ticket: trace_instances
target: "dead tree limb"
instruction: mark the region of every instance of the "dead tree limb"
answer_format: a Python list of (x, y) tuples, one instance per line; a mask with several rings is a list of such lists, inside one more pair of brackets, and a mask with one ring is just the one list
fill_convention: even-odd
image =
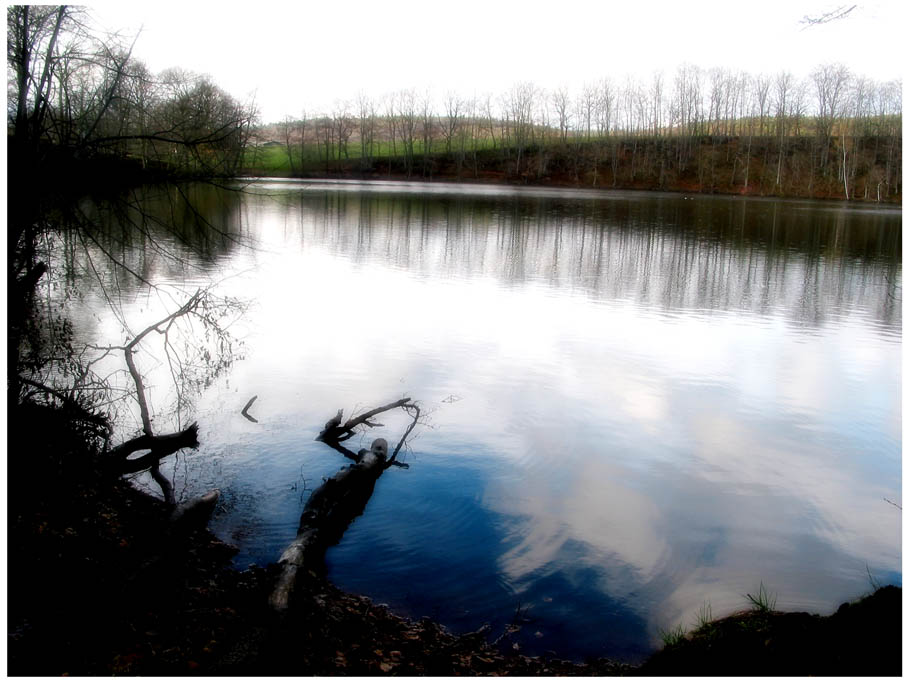
[(257, 419), (248, 414), (248, 410), (256, 400), (258, 396), (254, 395), (246, 404), (241, 411), (241, 413), (245, 418), (254, 423), (258, 423)]
[(220, 496), (220, 490), (214, 489), (202, 495), (178, 504), (175, 497), (173, 486), (160, 470), (157, 460), (150, 468), (150, 474), (160, 487), (164, 496), (165, 502), (171, 509), (170, 522), (175, 525), (179, 525), (183, 529), (190, 527), (202, 526), (206, 525)]
[[(298, 574), (303, 570), (321, 572), (324, 567), (324, 555), (327, 548), (339, 541), (352, 521), (363, 512), (374, 490), (377, 480), (388, 467), (397, 463), (395, 457), (415, 425), (420, 413), (419, 408), (408, 397), (355, 416), (341, 425), (342, 411), (329, 421), (316, 439), (323, 442), (354, 462), (327, 480), (312, 493), (303, 510), (296, 536), (280, 557), (281, 574), (269, 599), (270, 605), (279, 612), (288, 608)], [(381, 413), (400, 408), (415, 416), (398, 445), (393, 456), (389, 459), (387, 441), (383, 438), (374, 439), (370, 448), (354, 453), (340, 443), (350, 438), (358, 426), (375, 426), (371, 419)]]
[(150, 474), (160, 487), (165, 498), (165, 502), (172, 510), (170, 516), (170, 522), (175, 525), (179, 525), (183, 529), (190, 527), (202, 526), (206, 525), (220, 496), (220, 490), (214, 489), (202, 495), (178, 504), (176, 501), (173, 486), (160, 470), (158, 462), (155, 462), (150, 468)]
[(149, 334), (153, 331), (164, 334), (166, 328), (177, 319), (193, 311), (200, 303), (203, 292), (201, 289), (195, 292), (178, 310), (159, 321), (154, 323), (135, 336), (129, 343), (122, 347), (129, 372), (137, 389), (137, 400), (139, 404), (144, 434), (151, 436), (152, 432), (150, 411), (147, 402), (142, 375), (138, 370), (133, 359), (133, 354), (137, 345)]
[(402, 399), (374, 409), (352, 418), (341, 426), (340, 422), (343, 416), (343, 410), (339, 410), (336, 416), (326, 423), (316, 440), (326, 442), (332, 441), (343, 442), (354, 435), (356, 427), (363, 425), (372, 427), (383, 426), (369, 421), (373, 417), (379, 414), (405, 405), (412, 404), (410, 398), (402, 398)]
[[(153, 434), (151, 413), (147, 399), (143, 377), (135, 363), (134, 356), (141, 342), (153, 332), (163, 336), (166, 344), (171, 329), (181, 317), (199, 314), (206, 323), (205, 312), (207, 289), (199, 289), (172, 313), (149, 325), (122, 346), (110, 346), (98, 349), (107, 353), (118, 350), (123, 352), (130, 377), (134, 383), (142, 424), (143, 434), (127, 441), (109, 451), (113, 468), (121, 474), (133, 473), (148, 469), (152, 477), (160, 487), (166, 504), (171, 508), (173, 521), (189, 516), (208, 519), (219, 496), (219, 491), (214, 490), (186, 503), (177, 506), (172, 485), (160, 472), (159, 464), (162, 459), (184, 448), (198, 448), (198, 425), (194, 423), (179, 432), (162, 435)], [(138, 457), (130, 459), (130, 455), (143, 450), (149, 451)], [(252, 400), (244, 407), (244, 412), (252, 404)]]
[(185, 502), (175, 505), (170, 517), (171, 522), (176, 524), (197, 526), (202, 526), (206, 525), (213, 511), (220, 496), (220, 491), (216, 488), (204, 494), (191, 499)]
[(400, 440), (386, 466), (397, 465), (402, 466), (396, 460), (399, 451), (405, 443), (407, 438), (410, 434), (418, 422), (421, 412), (419, 406), (413, 403), (402, 406), (405, 411), (412, 416), (412, 422), (408, 427)]
[[(199, 446), (198, 435), (198, 425), (194, 423), (182, 431), (176, 433), (159, 436), (149, 435), (143, 435), (132, 439), (112, 449), (109, 453), (114, 467), (121, 473), (134, 473), (148, 468), (168, 456), (183, 448), (190, 448), (195, 449)], [(132, 454), (143, 450), (150, 450), (145, 455), (132, 459), (127, 458)]]
[(799, 23), (803, 24), (807, 27), (824, 24), (847, 17), (858, 5), (854, 4), (848, 7), (844, 5), (839, 6), (827, 12), (817, 16), (813, 16), (806, 15), (801, 19)]
[(109, 455), (113, 460), (123, 459), (136, 452), (146, 449), (163, 453), (159, 458), (171, 454), (184, 447), (196, 448), (199, 444), (197, 438), (198, 426), (195, 422), (182, 431), (171, 434), (166, 434), (161, 436), (149, 435), (142, 435), (129, 440), (110, 450)]

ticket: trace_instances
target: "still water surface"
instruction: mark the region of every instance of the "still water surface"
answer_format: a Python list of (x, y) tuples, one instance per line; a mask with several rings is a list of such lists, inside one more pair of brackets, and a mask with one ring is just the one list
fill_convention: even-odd
[[(706, 603), (716, 618), (746, 606), (745, 594), (764, 586), (777, 595), (777, 607), (826, 613), (870, 588), (869, 574), (882, 583), (901, 582), (900, 511), (885, 499), (901, 505), (901, 212), (828, 203), (615, 192), (536, 190), (432, 184), (253, 182), (244, 194), (196, 190), (196, 206), (222, 233), (192, 227), (193, 212), (171, 213), (179, 234), (157, 236), (183, 263), (146, 248), (147, 239), (118, 233), (121, 257), (152, 279), (187, 286), (220, 280), (219, 290), (251, 301), (247, 315), (233, 330), (246, 341), (246, 357), (198, 398), (193, 416), (201, 423), (200, 450), (178, 457), (168, 470), (185, 496), (216, 485), (224, 495), (213, 529), (240, 549), (237, 565), (274, 562), (295, 532), (302, 506), (312, 489), (346, 462), (313, 438), (337, 409), (366, 409), (409, 394), (430, 413), (408, 452), (409, 470), (390, 469), (380, 480), (369, 506), (327, 558), (331, 580), (344, 589), (366, 594), (410, 616), (431, 615), (459, 632), (490, 622), (497, 636), (519, 607), (529, 619), (517, 639), (525, 651), (578, 658), (602, 654), (636, 662), (658, 645), (660, 629), (691, 626)], [(114, 329), (100, 298), (87, 295), (81, 306), (100, 337)], [(396, 442), (405, 422), (390, 418), (376, 434)], [(140, 318), (153, 305), (138, 296), (125, 312)], [(239, 413), (254, 394), (254, 424)], [(163, 377), (158, 410), (167, 414)]]

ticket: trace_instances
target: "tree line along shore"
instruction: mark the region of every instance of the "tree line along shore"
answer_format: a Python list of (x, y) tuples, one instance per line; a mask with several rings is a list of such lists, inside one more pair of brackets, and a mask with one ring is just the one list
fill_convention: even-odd
[(241, 101), (219, 87), (212, 78), (175, 67), (156, 73), (132, 55), (132, 44), (124, 35), (100, 35), (88, 28), (84, 9), (66, 6), (10, 6), (7, 13), (9, 93), (8, 130), (11, 163), (22, 177), (35, 177), (36, 165), (63, 150), (82, 159), (107, 157), (130, 158), (143, 168), (166, 168), (170, 174), (227, 177), (238, 174), (443, 179), (839, 199), (900, 203), (902, 195), (902, 84), (854, 73), (842, 64), (821, 64), (800, 78), (788, 71), (760, 74), (683, 64), (637, 79), (608, 76), (573, 91), (566, 88), (548, 89), (524, 81), (503, 92), (472, 95), (403, 89), (377, 98), (364, 95), (336, 102), (330, 111), (302, 112), (265, 125), (253, 101)]
[[(776, 139), (767, 137), (750, 139), (722, 136), (687, 138), (598, 139), (589, 142), (532, 144), (524, 148), (490, 146), (463, 153), (438, 152), (364, 157), (353, 154), (341, 159), (324, 157), (324, 148), (315, 145), (290, 152), (297, 155), (292, 165), (285, 145), (267, 143), (250, 148), (243, 159), (242, 170), (245, 175), (275, 177), (362, 179), (366, 180), (447, 181), (583, 188), (645, 190), (749, 196), (828, 199), (900, 204), (902, 193), (900, 174), (889, 173), (890, 182), (884, 180), (889, 156), (901, 165), (901, 149), (888, 147), (887, 140), (866, 138), (856, 142), (863, 160), (852, 167), (850, 182), (845, 185), (836, 173), (826, 173), (816, 166), (819, 151), (813, 138), (790, 139), (782, 152)], [(840, 141), (833, 141), (829, 152), (839, 154)]]
[(681, 65), (670, 78), (656, 72), (649, 82), (601, 80), (574, 94), (566, 89), (549, 90), (524, 82), (499, 95), (465, 98), (450, 92), (443, 98), (405, 89), (374, 100), (362, 95), (352, 102), (338, 102), (330, 113), (306, 114), (254, 129), (242, 165), (245, 172), (266, 175), (371, 177), (474, 180), (581, 186), (899, 202), (901, 198), (901, 85), (897, 82), (880, 82), (853, 74), (840, 63), (817, 66), (808, 77), (799, 80), (787, 71), (768, 76)]

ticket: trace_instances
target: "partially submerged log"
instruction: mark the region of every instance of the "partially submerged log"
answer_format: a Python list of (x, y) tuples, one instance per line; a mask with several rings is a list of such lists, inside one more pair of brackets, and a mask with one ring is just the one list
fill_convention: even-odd
[[(343, 468), (312, 493), (302, 513), (296, 537), (280, 557), (281, 574), (269, 599), (270, 606), (279, 611), (287, 610), (299, 572), (303, 570), (319, 572), (324, 568), (324, 552), (339, 541), (352, 521), (363, 512), (382, 473), (392, 465), (402, 466), (395, 458), (420, 416), (420, 409), (408, 397), (360, 415), (341, 424), (342, 412), (328, 422), (317, 438), (354, 461), (352, 465)], [(376, 438), (369, 449), (354, 453), (341, 444), (353, 435), (355, 428), (360, 425), (379, 426), (369, 420), (380, 413), (397, 408), (403, 408), (414, 419), (389, 459), (388, 444), (384, 438)]]
[[(134, 438), (112, 449), (109, 453), (113, 467), (121, 474), (134, 473), (148, 469), (152, 478), (160, 487), (166, 504), (171, 508), (170, 522), (186, 527), (206, 525), (220, 496), (220, 490), (214, 489), (200, 496), (179, 504), (176, 501), (172, 484), (161, 472), (159, 466), (160, 460), (184, 448), (196, 449), (199, 445), (198, 436), (198, 425), (194, 423), (182, 431), (158, 436), (147, 434)], [(131, 459), (127, 456), (143, 450), (150, 450), (141, 456)]]
[[(151, 435), (147, 433), (125, 442), (110, 450), (109, 454), (113, 465), (121, 473), (134, 473), (149, 468), (165, 457), (187, 447), (194, 449), (199, 446), (198, 435), (198, 425), (194, 423), (182, 431), (159, 436)], [(129, 455), (143, 450), (149, 450), (149, 452), (137, 458), (129, 459)]]
[(285, 550), (279, 560), (282, 572), (270, 599), (271, 606), (279, 610), (286, 609), (299, 571), (306, 565), (313, 570), (321, 569), (325, 551), (340, 540), (350, 523), (363, 512), (374, 490), (376, 481), (386, 467), (387, 443), (382, 437), (374, 441), (369, 451), (360, 461), (342, 469), (313, 492), (303, 510), (296, 537)]
[(204, 494), (182, 503), (175, 505), (170, 517), (172, 523), (187, 526), (199, 527), (207, 525), (209, 519), (220, 497), (220, 492), (217, 488)]

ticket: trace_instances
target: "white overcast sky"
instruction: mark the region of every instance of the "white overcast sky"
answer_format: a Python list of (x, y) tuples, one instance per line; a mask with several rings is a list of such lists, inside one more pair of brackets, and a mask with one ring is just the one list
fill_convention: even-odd
[[(902, 78), (906, 36), (905, 11), (901, 0), (872, 0), (863, 3), (846, 0), (710, 0), (629, 2), (561, 0), (547, 2), (502, 0), (394, 1), (335, 0), (331, 2), (128, 2), (91, 4), (91, 12), (103, 26), (133, 35), (141, 29), (134, 53), (155, 72), (175, 66), (210, 75), (223, 88), (241, 100), (254, 94), (264, 122), (330, 109), (337, 100), (353, 100), (359, 92), (374, 96), (411, 86), (443, 97), (449, 90), (465, 95), (503, 92), (516, 82), (529, 80), (548, 89), (564, 85), (574, 89), (607, 76), (620, 83), (628, 74), (645, 83), (655, 71), (663, 71), (668, 86), (678, 65), (685, 62), (705, 68), (720, 66), (756, 74), (788, 70), (802, 77), (818, 64), (840, 62), (855, 73), (881, 80)], [(847, 19), (805, 29), (802, 17), (853, 5), (857, 6)]]

